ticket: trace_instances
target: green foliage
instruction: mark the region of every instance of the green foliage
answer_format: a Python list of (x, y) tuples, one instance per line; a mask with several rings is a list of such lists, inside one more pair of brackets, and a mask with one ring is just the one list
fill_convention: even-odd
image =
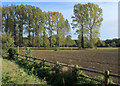
[(112, 47), (115, 47), (116, 45), (115, 41), (114, 43), (113, 41), (111, 44)]
[(102, 41), (102, 46), (105, 47), (106, 46), (104, 41)]
[[(87, 79), (80, 76), (87, 76), (86, 74), (78, 69), (76, 65), (76, 68), (74, 69), (72, 69), (68, 71), (63, 71), (62, 73), (61, 68), (61, 66), (57, 61), (56, 65), (52, 66), (51, 65), (46, 63), (45, 61), (44, 66), (43, 65), (43, 61), (40, 62), (36, 60), (36, 57), (27, 59), (31, 61), (26, 61), (26, 59), (22, 57), (19, 57), (15, 59), (15, 61), (18, 65), (19, 64), (20, 67), (24, 68), (24, 69), (29, 75), (33, 75), (33, 74), (42, 79), (47, 81), (47, 83), (53, 86), (63, 86), (63, 85), (67, 86), (82, 85), (86, 85), (84, 84), (92, 86), (96, 85), (95, 86), (99, 84), (100, 86), (104, 86), (104, 84), (94, 81), (90, 79)], [(102, 80), (105, 78), (102, 76), (98, 76), (100, 77), (94, 77), (97, 79)], [(113, 84), (112, 79), (110, 79), (110, 80)], [(32, 61), (34, 62), (29, 62)], [(79, 76), (79, 80), (78, 78)]]
[(120, 45), (119, 46), (120, 42), (119, 44), (120, 39), (119, 38), (117, 39), (116, 37), (115, 39), (111, 39), (101, 40), (99, 39), (96, 44), (97, 47), (119, 47)]
[(31, 49), (28, 47), (26, 47), (25, 50), (25, 56), (29, 57), (33, 56), (31, 54)]
[[(3, 6), (2, 9), (2, 23), (4, 28), (2, 28), (2, 31), (8, 35), (9, 34), (10, 34), (14, 37), (15, 45), (23, 46), (24, 45), (31, 47), (35, 46), (39, 47), (41, 46), (45, 47), (54, 46), (53, 44), (52, 46), (52, 38), (51, 38), (55, 31), (56, 32), (60, 32), (56, 34), (59, 38), (62, 35), (67, 35), (70, 30), (70, 26), (68, 20), (63, 17), (62, 13), (56, 12), (49, 12), (51, 11), (45, 12), (46, 11), (42, 12), (42, 10), (38, 7), (37, 7), (29, 5), (25, 5), (21, 4), (22, 5), (17, 5)], [(48, 33), (50, 38), (50, 40), (46, 40), (49, 38), (44, 36)], [(28, 39), (24, 39), (23, 34), (26, 34), (27, 32), (28, 36), (26, 37), (24, 37)], [(41, 41), (38, 40), (42, 38), (43, 36), (43, 45), (41, 45)]]
[(40, 78), (49, 77), (50, 72), (49, 74), (50, 70), (50, 68), (48, 67), (42, 67), (38, 69), (37, 70), (37, 74), (39, 77)]
[(88, 43), (88, 48), (94, 48), (95, 47), (93, 43)]
[(81, 37), (82, 36), (78, 35), (78, 40), (77, 41), (78, 45), (78, 49), (82, 48), (81, 47), (81, 39), (80, 41)]
[(73, 40), (71, 39), (71, 35), (69, 35), (67, 36), (65, 42), (66, 40), (66, 46), (69, 47), (73, 45)]
[(9, 52), (9, 57), (13, 59), (15, 59), (15, 57), (18, 53), (16, 48), (12, 47), (10, 49), (9, 47), (8, 54)]
[(8, 71), (7, 73), (3, 73), (2, 76), (2, 84), (13, 84), (15, 82), (12, 81), (12, 77), (7, 75), (10, 73)]
[(74, 10), (74, 15), (72, 17), (73, 20), (72, 23), (73, 28), (79, 28), (75, 30), (77, 31), (76, 32), (79, 36), (80, 34), (81, 46), (83, 49), (84, 47), (84, 36), (88, 36), (89, 34), (89, 37), (91, 45), (94, 45), (95, 38), (98, 38), (100, 33), (99, 34), (99, 29), (101, 25), (102, 20), (103, 22), (102, 13), (102, 9), (96, 4), (92, 3), (89, 3), (85, 4), (76, 4), (75, 3), (74, 8), (73, 12)]
[[(9, 47), (13, 47), (14, 46), (13, 43), (17, 46), (22, 46), (24, 45), (30, 47), (58, 47), (63, 46), (61, 47), (68, 46), (77, 46), (79, 48), (85, 48), (97, 46), (100, 47), (106, 47), (109, 45), (108, 44), (112, 47), (116, 47), (120, 46), (119, 39), (107, 40), (103, 41), (105, 42), (105, 44), (99, 41), (98, 39), (100, 36), (99, 29), (103, 20), (103, 17), (102, 10), (99, 6), (99, 5), (92, 3), (88, 3), (84, 4), (75, 4), (74, 7), (74, 14), (72, 17), (73, 20), (72, 23), (73, 28), (79, 28), (75, 30), (77, 34), (80, 35), (78, 41), (81, 41), (76, 45), (76, 44), (73, 39), (72, 41), (70, 37), (65, 38), (68, 34), (69, 36), (70, 29), (70, 25), (68, 21), (68, 20), (63, 17), (62, 13), (56, 12), (52, 12), (50, 11), (46, 12), (42, 12), (42, 10), (38, 7), (33, 6), (29, 5), (22, 5), (24, 4), (19, 5), (15, 5), (3, 6), (2, 9), (2, 26), (3, 24), (2, 32), (6, 34), (2, 36), (3, 50), (2, 54), (4, 54), (8, 51)], [(23, 34), (28, 34), (27, 37), (22, 37), (25, 35)], [(69, 40), (70, 41), (66, 43), (65, 40)], [(46, 33), (50, 34), (49, 35), (48, 37)], [(98, 40), (99, 42), (99, 43), (97, 42)], [(23, 27), (24, 25), (24, 29)]]
[(60, 71), (61, 64), (60, 66), (59, 62), (56, 62), (56, 64), (53, 68), (53, 70), (54, 70), (56, 74), (60, 73), (61, 69)]
[(14, 39), (9, 35), (3, 34), (2, 37), (2, 55), (6, 54), (8, 52), (9, 48), (14, 46)]
[(51, 38), (51, 46), (54, 47), (56, 46), (56, 35), (53, 35)]
[[(32, 74), (30, 75), (26, 74), (28, 73), (26, 72), (25, 71), (23, 68), (19, 68), (19, 65), (18, 65), (13, 62), (10, 62), (13, 60), (10, 61), (6, 59), (3, 59), (2, 62), (3, 63), (2, 67), (3, 65), (2, 70), (2, 84), (4, 85), (8, 85), (8, 84), (12, 86), (14, 85), (12, 84), (40, 84), (44, 86), (46, 83), (45, 81), (41, 81), (41, 79), (40, 79), (36, 76)], [(14, 61), (16, 61), (15, 59)]]
[(107, 44), (107, 47), (110, 47), (110, 44)]
[(44, 47), (49, 47), (50, 43), (47, 37), (45, 37), (45, 42)]
[(111, 77), (111, 75), (109, 79), (111, 84), (113, 84), (114, 83)]
[(48, 79), (48, 83), (49, 83), (53, 86), (73, 86), (77, 84), (75, 83), (71, 73), (69, 72), (63, 72), (65, 73), (52, 74)]
[[(79, 28), (75, 30), (77, 34), (81, 37), (77, 40), (80, 41), (77, 45), (75, 44), (77, 43), (70, 39), (70, 36), (66, 38), (65, 38), (68, 34), (69, 36), (70, 29), (70, 25), (68, 21), (68, 20), (63, 17), (62, 13), (56, 12), (50, 12), (52, 11), (44, 12), (46, 11), (42, 12), (42, 11), (39, 7), (35, 7), (30, 5), (22, 5), (24, 4), (19, 5), (15, 5), (3, 6), (2, 9), (2, 26), (3, 24), (2, 32), (6, 34), (2, 36), (3, 40), (3, 52), (1, 53), (5, 54), (9, 48), (7, 47), (11, 47), (15, 46), (10, 44), (13, 43), (17, 46), (22, 46), (24, 45), (30, 47), (56, 47), (63, 46), (61, 47), (69, 46), (77, 46), (79, 48), (85, 48), (97, 46), (99, 47), (103, 47), (107, 47), (108, 43), (111, 47), (116, 47), (120, 46), (119, 39), (107, 40), (104, 41), (105, 43), (105, 46), (104, 45), (104, 43), (100, 42), (98, 39), (100, 36), (99, 29), (103, 20), (103, 17), (102, 10), (99, 6), (99, 5), (92, 3), (87, 3), (85, 4), (75, 4), (74, 7), (74, 14), (72, 17), (73, 21), (72, 24), (73, 28)], [(65, 40), (69, 40), (71, 41), (66, 44), (65, 45)], [(23, 34), (28, 34), (27, 37), (22, 37), (25, 35)], [(50, 34), (49, 35), (48, 37), (46, 33)], [(99, 44), (98, 42), (96, 41), (99, 41)], [(24, 25), (24, 29), (23, 27)]]

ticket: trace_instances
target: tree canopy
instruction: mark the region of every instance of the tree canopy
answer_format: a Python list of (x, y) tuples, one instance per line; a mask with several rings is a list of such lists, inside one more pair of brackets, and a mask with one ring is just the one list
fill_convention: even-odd
[(74, 5), (74, 9), (73, 10), (74, 14), (72, 17), (72, 22), (71, 24), (73, 29), (76, 30), (77, 35), (78, 33), (78, 38), (77, 40), (73, 40), (72, 37), (74, 35), (70, 35), (71, 33), (71, 29), (70, 22), (66, 19), (64, 17), (62, 13), (58, 12), (47, 11), (43, 11), (38, 7), (37, 7), (30, 5), (26, 5), (20, 4), (22, 5), (16, 5), (4, 6), (0, 7), (0, 10), (2, 7), (2, 12), (0, 12), (0, 14), (2, 18), (2, 28), (1, 30), (2, 34), (6, 34), (5, 39), (5, 40), (8, 39), (7, 36), (12, 38), (13, 36), (13, 40), (11, 39), (15, 46), (20, 46), (39, 47), (73, 47), (71, 46), (82, 48), (91, 48), (95, 46), (98, 47), (107, 47), (111, 46), (114, 47), (119, 46), (119, 39), (107, 40), (103, 41), (99, 39), (100, 35), (99, 29), (103, 20), (103, 17), (102, 10), (98, 5), (93, 3), (81, 4), (80, 3)]
[(91, 47), (94, 46), (93, 38), (98, 38), (99, 36), (99, 30), (102, 20), (103, 22), (102, 13), (102, 9), (96, 4), (90, 3), (86, 3), (88, 4), (75, 4), (74, 7), (74, 15), (72, 17), (72, 24), (73, 28), (77, 28), (76, 33), (80, 35), (81, 44), (80, 44), (83, 49), (84, 47), (84, 36), (87, 37), (88, 37), (89, 41), (90, 39)]
[[(25, 5), (21, 4), (22, 5), (18, 5), (4, 6), (2, 8), (2, 17), (3, 21), (2, 22), (3, 26), (2, 28), (2, 32), (8, 35), (11, 34), (14, 38), (14, 44), (17, 46), (24, 46), (26, 45), (25, 40), (29, 40), (26, 42), (28, 43), (27, 46), (41, 46), (46, 47), (48, 46), (52, 47), (53, 39), (52, 39), (53, 37), (52, 36), (56, 34), (57, 35), (56, 40), (57, 40), (55, 45), (58, 46), (59, 46), (59, 40), (62, 36), (63, 35), (67, 35), (70, 30), (70, 26), (68, 20), (63, 17), (62, 13), (56, 12), (49, 12), (51, 11), (45, 12), (45, 11), (43, 12), (40, 8), (33, 6), (29, 5)], [(24, 40), (24, 35), (27, 35), (27, 39)]]

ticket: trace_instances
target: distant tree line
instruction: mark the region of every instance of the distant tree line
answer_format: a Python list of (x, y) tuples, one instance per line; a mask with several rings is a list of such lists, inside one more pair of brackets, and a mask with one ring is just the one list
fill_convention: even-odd
[(68, 21), (68, 20), (63, 17), (62, 13), (57, 12), (53, 12), (49, 11), (48, 12), (44, 11), (44, 13), (40, 8), (33, 6), (29, 5), (25, 5), (21, 4), (22, 5), (17, 5), (3, 6), (2, 9), (2, 33), (7, 35), (7, 36), (11, 35), (13, 37), (15, 46), (20, 46), (39, 47), (72, 47), (87, 48), (91, 48), (95, 46), (101, 47), (102, 46), (110, 46), (114, 45), (119, 46), (116, 41), (111, 42), (110, 40), (107, 40), (103, 42), (99, 40), (99, 29), (103, 20), (102, 15), (102, 10), (98, 5), (91, 3), (87, 3), (89, 4), (75, 4), (74, 7), (74, 15), (72, 16), (72, 20), (73, 20), (71, 24), (76, 31), (76, 32), (78, 35), (78, 40), (72, 40), (70, 33), (70, 25)]
[(107, 39), (103, 41), (101, 41), (99, 40), (96, 45), (98, 46), (96, 47), (120, 47), (120, 38), (116, 38), (112, 39)]

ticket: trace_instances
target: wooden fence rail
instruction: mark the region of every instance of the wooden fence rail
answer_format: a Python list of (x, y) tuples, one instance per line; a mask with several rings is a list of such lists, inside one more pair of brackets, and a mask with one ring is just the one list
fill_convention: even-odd
[[(77, 65), (70, 65), (62, 63), (60, 63), (61, 66), (65, 66), (71, 68), (75, 68), (77, 66), (78, 69), (84, 71), (95, 73), (103, 75), (105, 79), (104, 81), (96, 79), (91, 77), (80, 75), (80, 77), (88, 78), (95, 81), (100, 82), (105, 84), (105, 86), (109, 86), (107, 85), (111, 84), (109, 80), (110, 80), (110, 76), (113, 77), (120, 78), (120, 75), (116, 74), (113, 74), (106, 70), (105, 72), (100, 71), (86, 68), (81, 67)], [(43, 59), (35, 58), (31, 57), (27, 57), (23, 55), (19, 55), (21, 56), (27, 58), (25, 59), (29, 58), (33, 59), (33, 60), (33, 61), (28, 60), (26, 61), (34, 62), (34, 60), (36, 60), (42, 61), (43, 62), (43, 66), (44, 66), (44, 62), (45, 62), (56, 65), (56, 62), (50, 61)], [(113, 85), (118, 86), (120, 86), (120, 84), (114, 83), (113, 84)]]

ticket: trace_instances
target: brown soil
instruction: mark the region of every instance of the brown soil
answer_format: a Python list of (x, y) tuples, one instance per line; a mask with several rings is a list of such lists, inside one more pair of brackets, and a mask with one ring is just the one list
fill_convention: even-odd
[(45, 50), (32, 50), (32, 56), (36, 56), (38, 58), (43, 58), (47, 60), (54, 61), (58, 61), (62, 63), (73, 64), (75, 65), (76, 64), (78, 65), (86, 68), (93, 69), (101, 71), (109, 70), (111, 74), (112, 73), (118, 74), (118, 52), (116, 51), (96, 51), (80, 50), (65, 51), (61, 51)]

